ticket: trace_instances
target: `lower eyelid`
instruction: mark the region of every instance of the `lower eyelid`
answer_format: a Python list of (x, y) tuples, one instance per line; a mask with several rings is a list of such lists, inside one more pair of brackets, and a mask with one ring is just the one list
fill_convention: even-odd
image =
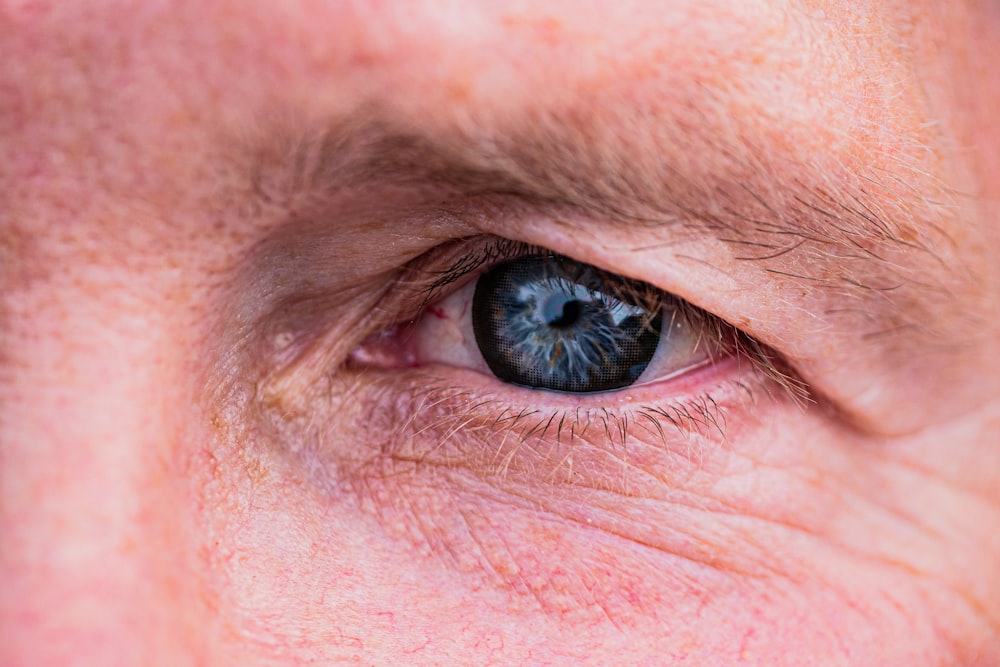
[[(740, 382), (749, 385), (757, 381), (755, 369), (748, 369), (738, 358), (728, 357), (702, 363), (671, 376), (612, 391), (588, 393), (577, 393), (546, 390), (505, 383), (473, 369), (435, 363), (430, 363), (404, 371), (410, 378), (401, 380), (405, 385), (420, 376), (425, 382), (462, 388), (471, 396), (476, 396), (486, 400), (499, 400), (512, 407), (528, 407), (532, 409), (588, 410), (619, 411), (635, 409), (641, 406), (658, 406), (680, 404), (693, 397), (713, 392), (728, 382)], [(399, 371), (385, 370), (387, 382), (390, 373)]]
[(693, 373), (692, 377), (609, 394), (587, 395), (562, 394), (494, 384), (474, 371), (442, 367), (363, 371), (369, 390), (358, 402), (358, 423), (369, 425), (369, 443), (379, 451), (371, 452), (374, 458), (464, 471), (477, 477), (514, 482), (566, 484), (626, 492), (626, 486), (635, 489), (636, 477), (655, 480), (655, 487), (663, 491), (663, 479), (703, 466), (723, 454), (733, 416), (744, 412), (749, 403), (750, 377), (737, 380), (738, 364), (731, 359)]

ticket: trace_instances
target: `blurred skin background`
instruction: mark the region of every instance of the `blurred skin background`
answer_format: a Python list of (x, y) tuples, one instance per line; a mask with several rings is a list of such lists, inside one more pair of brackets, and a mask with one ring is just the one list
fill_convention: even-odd
[[(0, 13), (0, 665), (568, 664), (1000, 666), (1000, 217), (1000, 73), (1000, 4), (984, 1), (664, 0), (660, 2), (4, 2)], [(555, 392), (510, 384), (493, 375), (471, 335), (470, 289), (497, 262), (540, 250), (651, 285), (696, 314), (682, 321), (695, 345), (663, 344), (636, 385), (599, 393)]]

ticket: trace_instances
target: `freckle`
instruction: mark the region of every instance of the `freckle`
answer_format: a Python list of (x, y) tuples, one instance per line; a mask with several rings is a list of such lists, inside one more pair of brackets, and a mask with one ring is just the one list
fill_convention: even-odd
[(469, 101), (472, 97), (471, 86), (463, 81), (455, 80), (446, 86), (446, 94), (453, 103), (461, 104)]

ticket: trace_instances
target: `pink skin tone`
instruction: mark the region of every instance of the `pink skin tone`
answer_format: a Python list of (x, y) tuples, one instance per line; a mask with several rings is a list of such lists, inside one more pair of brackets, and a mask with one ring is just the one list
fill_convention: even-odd
[[(588, 3), (170, 2), (3, 3), (0, 17), (0, 665), (409, 664), (1000, 665), (1000, 363), (1000, 128), (1000, 7), (988, 1), (850, 2), (739, 0)], [(427, 319), (410, 326), (420, 296), (399, 277), (417, 258), (449, 242), (489, 234), (542, 246), (673, 293), (769, 346), (810, 390), (811, 401), (795, 401), (772, 376), (724, 352), (709, 366), (661, 379), (608, 395), (570, 396), (511, 387), (490, 376), (467, 338), (467, 277), (440, 293)], [(671, 211), (675, 224), (646, 225), (569, 203), (475, 192), (416, 173), (403, 184), (369, 171), (348, 184), (292, 185), (289, 143), (361, 112), (490, 164), (489, 151), (547, 118), (594, 150), (644, 174), (671, 165), (662, 189), (737, 183), (724, 200), (745, 219), (763, 215), (756, 194), (777, 202), (794, 181), (810, 192), (848, 192), (851, 174), (878, 175), (877, 217), (893, 222), (892, 242), (863, 237), (853, 251), (812, 241), (778, 257), (745, 261), (748, 249)], [(828, 221), (812, 210), (788, 222), (821, 236)], [(670, 405), (677, 425), (640, 415)]]

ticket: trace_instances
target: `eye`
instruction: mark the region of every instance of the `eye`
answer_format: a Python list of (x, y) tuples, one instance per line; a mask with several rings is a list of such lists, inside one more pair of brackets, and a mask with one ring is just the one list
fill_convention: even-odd
[(604, 391), (628, 386), (636, 381), (651, 361), (659, 343), (663, 309), (655, 294), (650, 298), (644, 285), (608, 276), (590, 266), (556, 256), (520, 258), (494, 267), (476, 281), (471, 311), (472, 324), (477, 345), (491, 371), (500, 379), (529, 387), (572, 392)]
[(645, 465), (674, 467), (659, 457), (702, 457), (690, 438), (714, 446), (725, 440), (745, 408), (758, 389), (771, 398), (782, 396), (773, 390), (788, 387), (791, 398), (798, 399), (796, 377), (785, 374), (776, 354), (724, 320), (650, 284), (616, 274), (536, 246), (489, 237), (472, 237), (442, 244), (412, 262), (387, 287), (378, 308), (371, 312), (370, 334), (350, 353), (343, 368), (346, 391), (355, 392), (348, 404), (360, 410), (356, 418), (369, 429), (384, 429), (372, 441), (379, 456), (464, 469), (487, 479), (507, 479), (516, 470), (528, 479), (607, 487), (609, 466), (618, 467), (618, 451), (629, 442), (627, 468), (637, 464), (635, 444), (647, 445)]
[(416, 364), (438, 363), (473, 368), (509, 383), (537, 389), (575, 393), (605, 392), (678, 374), (709, 362), (713, 355), (705, 329), (685, 303), (641, 281), (632, 280), (562, 256), (549, 254), (521, 257), (492, 266), (473, 281), (427, 309), (411, 330)]

